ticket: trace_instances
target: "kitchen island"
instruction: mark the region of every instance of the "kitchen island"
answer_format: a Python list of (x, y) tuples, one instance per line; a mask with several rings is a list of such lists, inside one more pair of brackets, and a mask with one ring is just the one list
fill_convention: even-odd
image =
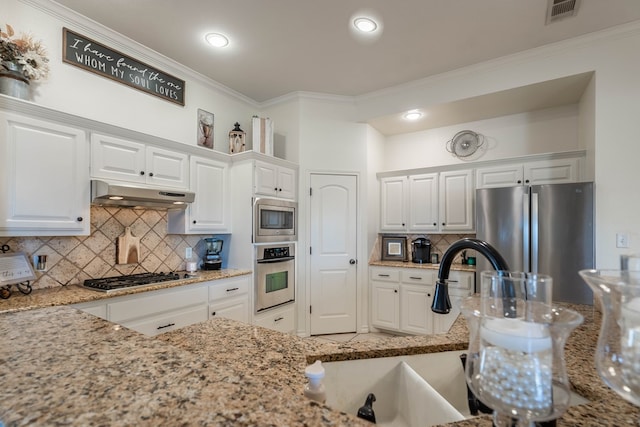
[[(214, 319), (155, 337), (148, 337), (67, 306), (5, 311), (0, 316), (0, 419), (6, 426), (31, 425), (311, 425), (371, 425), (364, 421), (303, 398), (304, 366), (317, 359), (327, 361), (403, 355), (466, 349), (468, 336), (465, 319), (459, 318), (447, 334), (428, 336), (394, 337), (382, 340), (351, 343), (329, 343), (312, 338), (305, 339), (225, 319)], [(585, 316), (585, 323), (572, 334), (567, 344), (566, 360), (571, 382), (576, 392), (593, 402), (570, 408), (557, 424), (563, 426), (637, 425), (640, 411), (620, 398), (603, 384), (595, 372), (593, 360), (599, 319), (591, 307), (577, 307)], [(491, 426), (490, 416), (486, 415), (453, 424), (460, 426)]]

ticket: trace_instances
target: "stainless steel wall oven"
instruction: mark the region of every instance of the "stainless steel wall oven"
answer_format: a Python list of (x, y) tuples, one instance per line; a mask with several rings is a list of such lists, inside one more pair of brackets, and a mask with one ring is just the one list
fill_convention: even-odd
[(255, 312), (258, 313), (268, 309), (295, 301), (295, 248), (294, 244), (279, 244), (266, 246), (256, 245), (255, 280)]

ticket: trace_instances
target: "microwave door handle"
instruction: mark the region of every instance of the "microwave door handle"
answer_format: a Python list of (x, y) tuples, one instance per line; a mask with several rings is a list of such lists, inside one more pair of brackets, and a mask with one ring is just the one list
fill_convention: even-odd
[(295, 259), (295, 257), (291, 256), (287, 257), (278, 258), (270, 259), (261, 259), (257, 260), (257, 263), (261, 264), (262, 263), (274, 263), (285, 262), (290, 261)]

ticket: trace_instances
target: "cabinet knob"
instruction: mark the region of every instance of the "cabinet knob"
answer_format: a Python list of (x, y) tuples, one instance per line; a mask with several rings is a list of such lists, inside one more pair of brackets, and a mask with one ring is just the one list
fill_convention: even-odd
[(525, 180), (525, 183), (529, 183), (530, 182), (527, 178), (527, 180)]
[(352, 265), (356, 264), (357, 261), (354, 259), (350, 259), (349, 262), (350, 265)]
[(282, 190), (282, 188), (280, 188), (277, 190), (281, 192)]
[(146, 174), (145, 173), (144, 171), (140, 171), (140, 175), (142, 176)]
[(193, 224), (196, 224), (198, 222), (195, 220), (193, 220)]
[(212, 316), (215, 316), (216, 314), (215, 310), (213, 313), (212, 311)]
[(394, 293), (398, 293), (398, 290), (396, 289), (394, 289)]
[(276, 187), (275, 186), (274, 191), (278, 191), (278, 188)]
[(517, 183), (520, 184), (522, 183), (522, 180), (518, 180)]
[(445, 223), (443, 221), (442, 226), (445, 226)]
[(433, 226), (437, 226), (437, 222), (436, 224), (434, 221)]
[(403, 228), (405, 225), (405, 223), (402, 223)]
[(152, 177), (155, 175), (151, 172), (150, 174), (149, 172), (149, 176)]
[(83, 217), (79, 216), (78, 218), (77, 216), (77, 221), (80, 222), (84, 221), (83, 220)]

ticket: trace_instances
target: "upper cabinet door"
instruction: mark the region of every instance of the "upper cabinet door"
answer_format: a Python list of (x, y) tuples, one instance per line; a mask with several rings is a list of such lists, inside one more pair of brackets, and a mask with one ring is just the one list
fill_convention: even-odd
[(257, 195), (263, 195), (294, 200), (296, 200), (297, 182), (297, 170), (268, 163), (261, 161), (255, 161), (254, 192)]
[(406, 213), (407, 185), (407, 178), (403, 176), (401, 177), (395, 177), (381, 178), (380, 182), (381, 188), (380, 225), (381, 231), (406, 231), (407, 225)]
[(297, 174), (296, 170), (288, 168), (282, 167), (278, 167), (278, 191), (277, 196), (283, 198), (292, 199), (292, 200), (296, 199), (296, 190)]
[(97, 178), (113, 179), (136, 183), (146, 183), (145, 161), (145, 151), (146, 147), (144, 144), (99, 134), (91, 134), (91, 176)]
[(523, 176), (523, 168), (521, 164), (516, 164), (512, 165), (505, 165), (501, 166), (480, 168), (476, 170), (476, 188), (486, 188), (509, 187), (523, 185), (524, 181)]
[(90, 185), (88, 164), (89, 148), (86, 132), (83, 130), (9, 113), (0, 113), (0, 188), (0, 236), (37, 236), (88, 235), (90, 230)]
[(155, 147), (147, 146), (146, 153), (146, 175), (148, 184), (166, 187), (173, 187), (186, 189), (189, 185), (188, 170), (189, 158), (187, 154)]
[(92, 134), (91, 139), (91, 176), (95, 178), (111, 179), (133, 183), (147, 184), (162, 187), (168, 187), (184, 189), (188, 188), (188, 155), (177, 151), (168, 150), (110, 136), (98, 134)]
[(438, 230), (438, 173), (432, 173), (431, 174), (411, 175), (408, 179), (409, 191), (408, 214), (408, 231), (413, 232), (425, 232)]
[(444, 232), (472, 231), (474, 228), (474, 199), (473, 178), (471, 169), (458, 171), (441, 172), (439, 178), (440, 191), (439, 192), (439, 208), (440, 230)]

